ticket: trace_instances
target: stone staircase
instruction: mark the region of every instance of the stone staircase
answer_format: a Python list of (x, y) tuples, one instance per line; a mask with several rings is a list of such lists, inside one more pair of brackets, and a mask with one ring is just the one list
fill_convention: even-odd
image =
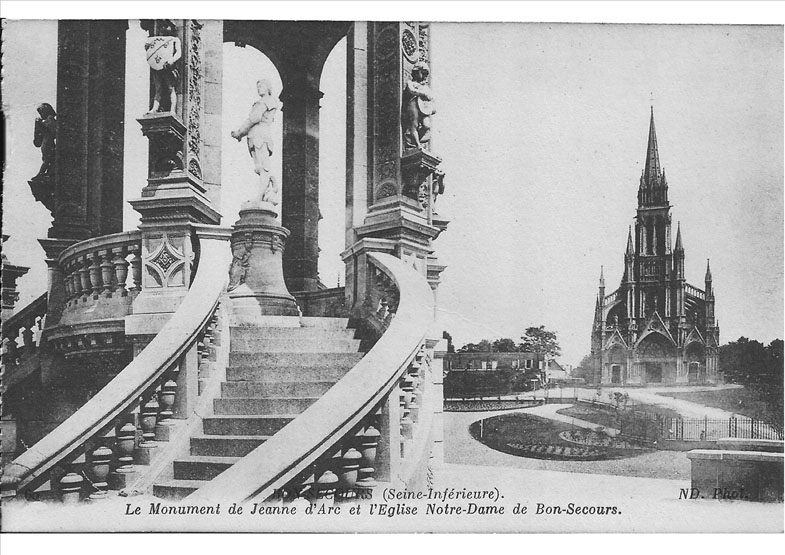
[(360, 340), (354, 338), (355, 330), (348, 328), (348, 319), (303, 317), (300, 327), (273, 327), (239, 326), (230, 328), (230, 358), (220, 396), (214, 400), (214, 415), (203, 418), (203, 433), (190, 438), (190, 456), (175, 460), (167, 475), (162, 477), (152, 489), (156, 497), (178, 500), (188, 495), (231, 466), (265, 441), (304, 411), (349, 371), (364, 356), (359, 350)]

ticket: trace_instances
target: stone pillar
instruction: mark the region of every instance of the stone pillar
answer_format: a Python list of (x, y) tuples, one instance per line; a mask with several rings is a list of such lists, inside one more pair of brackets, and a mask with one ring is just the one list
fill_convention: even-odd
[[(205, 115), (204, 90), (214, 91), (215, 87), (205, 83), (206, 57), (215, 70), (216, 50), (220, 49), (221, 32), (212, 25), (204, 31), (204, 24), (195, 20), (158, 21), (145, 24), (153, 36), (163, 26), (173, 23), (182, 45), (182, 56), (175, 64), (179, 81), (175, 85), (177, 102), (175, 111), (149, 112), (138, 119), (143, 133), (149, 140), (148, 173), (147, 185), (141, 190), (141, 197), (129, 202), (141, 215), (139, 228), (142, 232), (142, 290), (133, 303), (133, 315), (126, 318), (126, 335), (143, 336), (157, 333), (179, 306), (190, 285), (197, 260), (192, 241), (192, 224), (219, 224), (220, 217), (207, 194), (205, 178), (217, 181), (216, 172), (220, 172), (220, 154), (217, 168), (211, 166), (210, 173), (206, 173), (205, 156), (214, 165), (217, 145), (220, 141), (220, 117), (215, 117), (216, 105), (211, 100), (209, 117)], [(217, 183), (213, 183), (212, 192), (217, 193)]]
[(347, 158), (347, 205), (351, 204), (351, 210), (347, 210), (347, 224), (354, 227), (347, 235), (347, 248), (341, 256), (346, 264), (346, 304), (358, 316), (367, 291), (364, 253), (372, 251), (390, 252), (415, 268), (436, 288), (443, 267), (433, 253), (432, 242), (450, 223), (432, 210), (434, 179), (441, 183), (444, 174), (438, 169), (441, 159), (432, 152), (428, 143), (422, 143), (421, 147), (404, 150), (403, 132), (401, 119), (404, 87), (412, 77), (412, 69), (417, 62), (428, 63), (430, 54), (430, 25), (412, 22), (371, 22), (355, 25), (351, 34), (348, 51)]
[[(15, 305), (19, 297), (16, 286), (17, 279), (23, 276), (29, 271), (29, 267), (23, 267), (10, 264), (4, 252), (2, 254), (2, 321), (5, 321), (13, 314)], [(5, 243), (9, 237), (8, 235), (2, 235), (2, 242)]]
[(127, 20), (63, 20), (58, 23), (57, 111), (58, 115), (57, 150), (55, 159), (54, 220), (48, 234), (50, 238), (83, 240), (88, 238), (122, 231), (125, 55)]
[(321, 218), (319, 208), (319, 104), (322, 94), (318, 89), (319, 75), (313, 75), (304, 68), (293, 68), (285, 77), (284, 87), (281, 94), (283, 118), (283, 136), (282, 223), (291, 233), (283, 263), (287, 286), (293, 291), (312, 291), (318, 289), (318, 223)]
[[(282, 264), (288, 231), (277, 224), (277, 216), (273, 206), (262, 202), (248, 202), (241, 208), (239, 220), (235, 224), (231, 239), (233, 259), (230, 271), (229, 294), (232, 303), (235, 325), (244, 324), (260, 324), (271, 316), (278, 317), (282, 316), (297, 317), (289, 323), (293, 326), (299, 325), (299, 310), (294, 298), (287, 289), (285, 284)], [(275, 325), (286, 325), (279, 322)]]

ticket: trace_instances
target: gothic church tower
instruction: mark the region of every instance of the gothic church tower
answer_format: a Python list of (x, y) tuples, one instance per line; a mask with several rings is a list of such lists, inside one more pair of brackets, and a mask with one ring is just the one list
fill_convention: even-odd
[(714, 295), (710, 268), (707, 264), (704, 290), (686, 283), (684, 264), (685, 256), (680, 226), (677, 226), (675, 245), (672, 250), (672, 220), (668, 198), (668, 183), (660, 162), (652, 108), (645, 165), (640, 180), (634, 233), (629, 229), (624, 260), (624, 272), (619, 289), (606, 295), (602, 269), (592, 334), (592, 354), (594, 362), (594, 382), (599, 384), (642, 385), (653, 383), (716, 383), (719, 336), (719, 327), (714, 318)]

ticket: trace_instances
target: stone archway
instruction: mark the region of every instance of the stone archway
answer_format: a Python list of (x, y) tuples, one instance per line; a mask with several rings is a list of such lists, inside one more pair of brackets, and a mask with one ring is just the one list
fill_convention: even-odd
[(675, 349), (671, 341), (663, 335), (659, 333), (651, 333), (644, 338), (638, 345), (637, 349), (643, 378), (646, 383), (671, 383), (675, 381), (676, 371), (676, 356)]

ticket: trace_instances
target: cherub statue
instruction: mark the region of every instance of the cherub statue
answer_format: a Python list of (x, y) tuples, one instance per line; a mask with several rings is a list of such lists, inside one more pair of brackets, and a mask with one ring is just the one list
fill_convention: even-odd
[(182, 57), (182, 48), (176, 25), (170, 20), (142, 20), (142, 28), (149, 31), (151, 35), (145, 43), (147, 61), (152, 70), (155, 93), (150, 113), (161, 112), (175, 112), (177, 108), (177, 86), (179, 79), (179, 74), (176, 64)]
[(42, 164), (37, 175), (31, 179), (34, 181), (42, 180), (52, 176), (56, 149), (56, 132), (57, 123), (56, 118), (57, 114), (51, 105), (47, 103), (42, 103), (37, 108), (38, 116), (35, 121), (33, 145), (41, 149)]
[(271, 175), (271, 160), (274, 145), (272, 131), (272, 127), (276, 113), (280, 107), (279, 101), (273, 97), (271, 83), (266, 79), (259, 79), (257, 83), (257, 91), (260, 98), (253, 104), (248, 117), (237, 129), (231, 132), (231, 136), (239, 142), (243, 137), (247, 137), (248, 149), (254, 163), (254, 171), (258, 175), (261, 188), (261, 200), (275, 205), (279, 203), (279, 190), (276, 179)]
[(427, 82), (429, 75), (428, 65), (424, 62), (416, 62), (412, 70), (412, 79), (406, 82), (403, 93), (403, 101), (401, 118), (404, 138), (404, 150), (419, 149), (429, 144), (431, 125), (430, 117), (435, 114), (434, 99), (431, 89)]

